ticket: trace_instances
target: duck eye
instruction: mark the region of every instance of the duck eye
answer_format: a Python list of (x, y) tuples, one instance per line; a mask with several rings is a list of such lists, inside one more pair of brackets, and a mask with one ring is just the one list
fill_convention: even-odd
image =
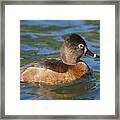
[(79, 44), (78, 47), (81, 49), (83, 49), (84, 45), (83, 44)]

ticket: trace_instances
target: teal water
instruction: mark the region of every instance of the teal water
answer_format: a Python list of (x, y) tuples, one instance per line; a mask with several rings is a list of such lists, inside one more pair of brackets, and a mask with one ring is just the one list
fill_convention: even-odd
[[(89, 49), (93, 52), (99, 55), (100, 55), (100, 21), (96, 20), (21, 20), (20, 23), (20, 65), (22, 66), (27, 64), (28, 63), (39, 60), (41, 58), (55, 57), (60, 58), (59, 52), (64, 40), (64, 36), (71, 33), (76, 33), (82, 36), (85, 40)], [(91, 58), (87, 56), (87, 57), (80, 58), (86, 62), (93, 71), (94, 75), (95, 76), (91, 78), (87, 78), (87, 80), (82, 81), (79, 83), (69, 86), (60, 87), (54, 88), (50, 88), (45, 86), (37, 85), (39, 84), (24, 83), (20, 83), (20, 99), (23, 100), (54, 100), (58, 99), (79, 100), (99, 100), (100, 98), (100, 60), (92, 58)]]

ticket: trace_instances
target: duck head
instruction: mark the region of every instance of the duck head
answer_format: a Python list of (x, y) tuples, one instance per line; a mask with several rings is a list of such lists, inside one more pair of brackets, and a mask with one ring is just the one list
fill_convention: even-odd
[(70, 65), (74, 65), (78, 63), (79, 62), (81, 57), (84, 55), (86, 55), (84, 56), (88, 55), (95, 58), (99, 58), (99, 56), (91, 52), (88, 48), (83, 38), (80, 36), (76, 34), (71, 34), (69, 35), (64, 38), (64, 42), (62, 47), (61, 52), (62, 61), (66, 64)]

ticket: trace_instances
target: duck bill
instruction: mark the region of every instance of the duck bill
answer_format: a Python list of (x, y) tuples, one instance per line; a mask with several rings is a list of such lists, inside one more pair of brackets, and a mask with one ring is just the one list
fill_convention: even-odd
[(86, 55), (90, 56), (94, 58), (100, 58), (100, 56), (91, 52), (88, 48), (85, 54), (86, 57)]

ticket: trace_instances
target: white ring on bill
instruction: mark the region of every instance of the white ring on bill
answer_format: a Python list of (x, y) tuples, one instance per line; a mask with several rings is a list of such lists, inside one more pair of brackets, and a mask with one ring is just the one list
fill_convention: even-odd
[(96, 54), (94, 54), (94, 58), (96, 58)]

